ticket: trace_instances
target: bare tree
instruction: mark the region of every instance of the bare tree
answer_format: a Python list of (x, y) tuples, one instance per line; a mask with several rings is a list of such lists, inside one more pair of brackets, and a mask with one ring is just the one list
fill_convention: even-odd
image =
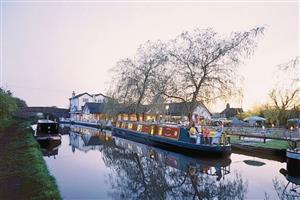
[(134, 111), (138, 116), (139, 112), (140, 106), (144, 103), (150, 102), (153, 96), (153, 92), (152, 88), (157, 76), (160, 67), (161, 67), (166, 63), (167, 59), (165, 48), (165, 44), (159, 41), (153, 42), (148, 41), (139, 47), (135, 56), (133, 59), (129, 59), (129, 58), (119, 61), (116, 67), (117, 76), (115, 79), (118, 83), (116, 89), (119, 93), (119, 97), (122, 101), (121, 102), (125, 104), (130, 105), (134, 107)]
[(299, 75), (299, 57), (297, 57), (286, 63), (282, 64), (278, 66), (278, 70), (276, 76), (277, 82), (274, 88), (270, 91), (269, 95), (271, 99), (273, 108), (275, 108), (277, 121), (277, 125), (284, 124), (288, 118), (287, 111), (293, 109), (298, 108), (299, 111), (300, 105), (300, 89), (299, 84), (300, 80)]
[(170, 59), (169, 66), (176, 68), (176, 73), (173, 74), (174, 81), (162, 92), (169, 98), (175, 99), (186, 103), (189, 114), (189, 118), (191, 119), (192, 112), (196, 107), (198, 101), (207, 102), (215, 100), (222, 97), (229, 96), (234, 90), (237, 65), (241, 63), (242, 58), (246, 58), (252, 55), (257, 44), (257, 37), (263, 33), (265, 27), (258, 27), (244, 32), (233, 32), (228, 38), (220, 37), (214, 30), (210, 28), (202, 30), (200, 29), (196, 29), (191, 32), (185, 32), (181, 34), (169, 43), (169, 53)]

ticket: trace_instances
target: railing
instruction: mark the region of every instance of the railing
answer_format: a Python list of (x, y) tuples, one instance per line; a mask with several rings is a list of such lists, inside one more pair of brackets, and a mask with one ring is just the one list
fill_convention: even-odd
[(230, 137), (226, 135), (228, 134), (223, 134), (220, 136), (209, 137), (205, 137), (202, 135), (197, 135), (196, 137), (192, 137), (192, 141), (197, 144), (201, 144), (214, 145), (226, 145), (230, 144)]
[(256, 138), (263, 139), (263, 144), (264, 142), (265, 144), (267, 139), (277, 140), (286, 141), (290, 143), (292, 148), (296, 148), (297, 147), (297, 143), (300, 142), (300, 138), (288, 138), (278, 137), (270, 136), (265, 134), (261, 135), (255, 134), (251, 134), (235, 133), (226, 133), (229, 135), (235, 136), (239, 136), (239, 140), (241, 140), (243, 138)]

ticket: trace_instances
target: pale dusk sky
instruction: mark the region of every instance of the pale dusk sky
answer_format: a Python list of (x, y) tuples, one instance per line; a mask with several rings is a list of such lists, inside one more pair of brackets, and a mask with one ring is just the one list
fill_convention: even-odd
[[(221, 34), (227, 34), (233, 31), (241, 31), (250, 29), (256, 26), (263, 25), (267, 27), (265, 34), (260, 40), (254, 55), (240, 66), (239, 72), (244, 78), (244, 97), (242, 107), (246, 109), (268, 100), (268, 92), (272, 87), (275, 81), (273, 72), (278, 64), (284, 63), (299, 55), (299, 2), (258, 2), (254, 3), (240, 2), (216, 2), (212, 3), (196, 2), (164, 2), (145, 3), (139, 2), (118, 2), (113, 3), (105, 2), (72, 2), (30, 1), (26, 2), (18, 1), (1, 1), (1, 86), (13, 91), (14, 95), (24, 99), (29, 106), (49, 106), (68, 107), (68, 100), (73, 90), (77, 93), (86, 92), (93, 93), (106, 92), (111, 75), (108, 71), (119, 59), (134, 55), (139, 45), (149, 40), (159, 40), (166, 41), (173, 38), (182, 32), (188, 30), (211, 27)], [(220, 111), (225, 107), (225, 102), (221, 102), (210, 107), (211, 112)], [(232, 100), (231, 105), (235, 107), (241, 107), (240, 103)]]

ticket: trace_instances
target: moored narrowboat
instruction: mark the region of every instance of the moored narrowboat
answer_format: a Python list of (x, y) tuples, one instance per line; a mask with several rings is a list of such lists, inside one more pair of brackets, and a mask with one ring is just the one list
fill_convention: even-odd
[(34, 131), (34, 136), (38, 141), (42, 141), (46, 142), (49, 140), (59, 140), (61, 139), (61, 135), (59, 133), (59, 126), (57, 122), (49, 120), (38, 120), (37, 124)]
[(163, 148), (173, 151), (195, 155), (208, 156), (229, 156), (231, 153), (231, 146), (228, 141), (225, 135), (208, 138), (208, 141), (199, 136), (196, 137), (191, 135), (187, 127), (165, 124), (144, 123), (130, 122), (126, 122), (116, 122), (112, 134), (119, 137)]

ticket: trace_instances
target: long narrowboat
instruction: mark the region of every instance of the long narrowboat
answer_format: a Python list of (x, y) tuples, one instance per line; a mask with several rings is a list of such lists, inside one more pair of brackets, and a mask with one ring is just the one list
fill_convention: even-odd
[(228, 156), (231, 154), (231, 146), (228, 142), (227, 138), (223, 136), (218, 138), (210, 138), (210, 141), (214, 141), (218, 140), (219, 142), (208, 142), (203, 140), (198, 141), (190, 136), (188, 128), (182, 126), (162, 124), (152, 124), (132, 122), (126, 122), (116, 122), (112, 134), (119, 137), (150, 145), (155, 146), (169, 150), (178, 152), (186, 154), (204, 156), (215, 156), (219, 157)]

